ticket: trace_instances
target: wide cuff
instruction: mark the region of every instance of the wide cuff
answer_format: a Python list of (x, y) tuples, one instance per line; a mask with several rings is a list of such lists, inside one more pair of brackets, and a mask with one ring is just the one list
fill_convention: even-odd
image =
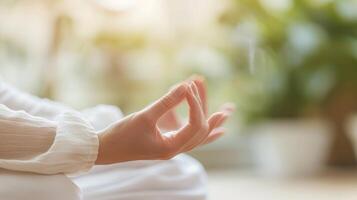
[(1, 160), (1, 167), (4, 168), (16, 171), (22, 171), (33, 172), (43, 174), (50, 174), (63, 173), (70, 174), (88, 171), (95, 163), (98, 153), (99, 141), (94, 129), (78, 112), (65, 112), (57, 117), (55, 121), (57, 122), (54, 126), (53, 130), (56, 132), (54, 140), (50, 148), (45, 152), (30, 159), (22, 160)]

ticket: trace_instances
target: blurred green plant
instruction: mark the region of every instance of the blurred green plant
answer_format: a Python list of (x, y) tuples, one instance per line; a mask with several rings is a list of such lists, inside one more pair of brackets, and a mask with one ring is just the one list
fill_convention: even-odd
[(332, 104), (342, 103), (344, 102), (331, 102), (341, 89), (348, 87), (351, 93), (357, 92), (357, 7), (355, 1), (312, 1), (292, 0), (288, 2), (284, 8), (274, 9), (274, 2), (266, 0), (234, 0), (230, 9), (221, 18), (221, 22), (231, 28), (233, 40), (229, 55), (235, 64), (236, 76), (235, 86), (238, 108), (242, 118), (247, 123), (256, 123), (262, 120), (274, 118), (298, 118), (324, 115)]

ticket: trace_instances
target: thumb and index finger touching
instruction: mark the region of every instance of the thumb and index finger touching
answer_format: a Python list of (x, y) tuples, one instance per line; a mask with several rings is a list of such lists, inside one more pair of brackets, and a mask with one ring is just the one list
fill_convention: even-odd
[[(169, 92), (149, 106), (145, 109), (145, 113), (147, 113), (152, 121), (156, 122), (165, 114), (172, 110), (185, 99), (187, 100), (190, 89), (190, 85), (194, 84), (197, 92), (196, 93), (200, 101), (200, 106), (206, 118), (209, 119), (208, 114), (207, 95), (205, 81), (204, 77), (195, 75), (187, 80), (174, 86)], [(227, 113), (232, 113), (234, 110), (234, 104), (230, 103), (227, 103), (222, 106), (220, 110)]]
[(180, 103), (186, 98), (189, 85), (185, 82), (183, 82), (172, 89), (166, 94), (149, 106), (145, 109), (145, 113), (147, 113), (154, 122), (158, 122), (159, 118), (172, 109)]
[(178, 84), (172, 88), (169, 92), (156, 101), (145, 109), (145, 113), (149, 115), (152, 120), (156, 122), (158, 119), (169, 111), (173, 109), (184, 100), (187, 96), (190, 90), (190, 85), (194, 83), (194, 84), (197, 89), (197, 93), (198, 93), (202, 110), (206, 117), (208, 110), (207, 108), (206, 91), (204, 83), (204, 78), (199, 76), (194, 76), (189, 79), (183, 82)]
[[(207, 119), (207, 115), (208, 111), (207, 106), (207, 97), (206, 90), (204, 82), (204, 78), (199, 76), (195, 76), (184, 82), (177, 85), (166, 94), (155, 102), (146, 108), (144, 111), (149, 117), (148, 118), (155, 124), (160, 118), (162, 116), (168, 112), (173, 109), (185, 99), (188, 101), (190, 110), (190, 115), (189, 117), (191, 122), (198, 121), (202, 121)], [(178, 131), (177, 135), (181, 142), (180, 143), (190, 139), (190, 134), (184, 133), (186, 134), (182, 134), (182, 130), (188, 130), (184, 127)], [(232, 105), (226, 105), (224, 109), (222, 109), (223, 113), (225, 111), (232, 112)], [(196, 91), (192, 92), (192, 84), (194, 84)], [(218, 122), (219, 125), (223, 123), (224, 119), (220, 122)], [(191, 132), (191, 136), (195, 135)], [(190, 126), (190, 123), (187, 125)]]

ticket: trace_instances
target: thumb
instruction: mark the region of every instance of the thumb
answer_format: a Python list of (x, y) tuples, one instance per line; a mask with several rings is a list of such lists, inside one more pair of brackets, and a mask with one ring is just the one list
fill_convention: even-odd
[(177, 105), (184, 100), (188, 87), (187, 83), (181, 83), (166, 94), (158, 100), (146, 108), (144, 112), (149, 115), (153, 120), (157, 120), (163, 115), (167, 112), (172, 109)]

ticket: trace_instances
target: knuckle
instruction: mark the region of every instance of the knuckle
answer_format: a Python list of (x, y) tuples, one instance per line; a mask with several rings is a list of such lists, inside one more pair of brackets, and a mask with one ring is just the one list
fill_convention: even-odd
[(163, 98), (161, 102), (161, 104), (164, 109), (168, 109), (173, 105), (173, 101), (172, 97), (168, 96), (167, 96), (163, 97)]
[(145, 112), (141, 112), (143, 113), (138, 113), (137, 115), (139, 119), (143, 124), (151, 126), (155, 125), (154, 120), (153, 122), (153, 118), (149, 113)]
[(203, 122), (201, 126), (201, 131), (207, 132), (209, 130), (209, 126), (207, 122)]
[(190, 131), (197, 133), (197, 132), (204, 133), (202, 132), (207, 133), (208, 133), (209, 129), (209, 124), (207, 122), (203, 122), (201, 123), (197, 123), (189, 124)]
[(192, 132), (196, 132), (200, 130), (201, 129), (200, 125), (195, 123), (191, 123), (190, 125), (189, 123), (189, 127)]

